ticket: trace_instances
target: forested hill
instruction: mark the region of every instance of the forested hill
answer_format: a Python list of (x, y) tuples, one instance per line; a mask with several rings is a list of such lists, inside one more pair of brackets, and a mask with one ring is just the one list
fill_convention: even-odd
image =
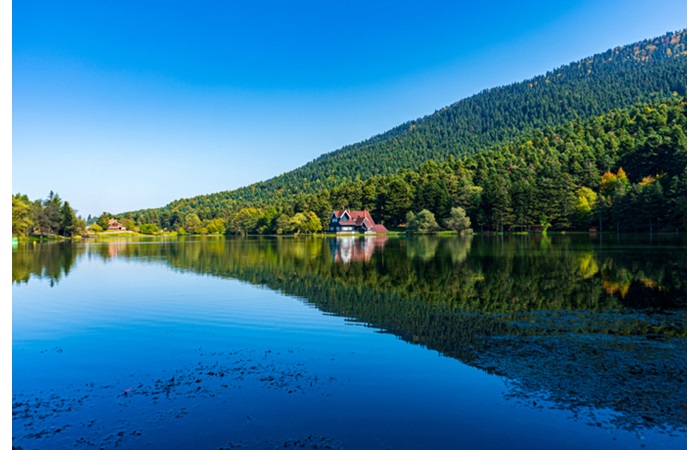
[(401, 169), (416, 169), (429, 160), (442, 161), (453, 155), (459, 157), (471, 155), (494, 145), (509, 141), (524, 133), (577, 119), (601, 115), (614, 109), (625, 108), (635, 104), (671, 97), (675, 93), (684, 97), (687, 87), (687, 29), (614, 49), (565, 66), (529, 80), (483, 91), (423, 118), (403, 124), (385, 133), (321, 156), (297, 169), (268, 180), (235, 190), (177, 200), (160, 209), (135, 211), (132, 215), (177, 212), (180, 217), (195, 211), (203, 219), (228, 215), (246, 206), (260, 207), (286, 200), (299, 193), (311, 193), (333, 188), (345, 181), (368, 178), (376, 175), (397, 173)]

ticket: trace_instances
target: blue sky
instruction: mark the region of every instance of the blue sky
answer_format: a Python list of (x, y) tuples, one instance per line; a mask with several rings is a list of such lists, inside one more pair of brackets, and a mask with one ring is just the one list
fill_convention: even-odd
[(115, 213), (163, 205), (175, 199), (236, 188), (292, 170), (322, 154), (372, 136), (488, 88), (520, 81), (607, 49), (688, 27), (685, 0), (590, 1), (402, 2), (325, 1), (321, 2), (95, 2), (41, 2), (25, 0), (12, 3), (12, 193), (23, 192), (33, 199), (46, 197), (50, 190), (57, 192), (85, 217), (107, 211)]

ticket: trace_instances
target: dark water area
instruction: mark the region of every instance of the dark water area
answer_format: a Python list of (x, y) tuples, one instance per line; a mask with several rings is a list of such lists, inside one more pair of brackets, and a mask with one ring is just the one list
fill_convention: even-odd
[(518, 235), (514, 236), (319, 238), (191, 238), (94, 241), (70, 244), (21, 244), (12, 252), (13, 361), (13, 447), (25, 449), (121, 448), (224, 449), (326, 448), (335, 449), (523, 448), (590, 449), (687, 448), (687, 250), (685, 236), (667, 235)]

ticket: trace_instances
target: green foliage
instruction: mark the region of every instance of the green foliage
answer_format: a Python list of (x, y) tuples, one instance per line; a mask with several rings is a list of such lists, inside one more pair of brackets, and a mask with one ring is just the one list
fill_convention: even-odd
[(63, 203), (60, 209), (61, 220), (61, 224), (59, 228), (59, 233), (64, 236), (69, 237), (78, 234), (82, 234), (84, 229), (79, 229), (79, 223), (74, 211), (70, 206), (67, 201)]
[(139, 230), (140, 233), (149, 235), (156, 234), (159, 230), (158, 226), (156, 224), (152, 223), (148, 223), (140, 225)]
[(407, 231), (413, 232), (428, 233), (437, 231), (440, 228), (433, 213), (427, 209), (423, 209), (409, 221), (407, 221)]
[(291, 232), (296, 234), (301, 233), (315, 233), (322, 230), (322, 226), (319, 218), (314, 212), (310, 211), (305, 213), (300, 212), (289, 218), (284, 232)]
[(207, 222), (206, 227), (206, 232), (209, 234), (216, 234), (220, 235), (225, 233), (226, 229), (225, 221), (221, 218), (217, 218)]
[(451, 208), (451, 212), (449, 218), (445, 220), (445, 228), (456, 231), (460, 234), (468, 231), (472, 231), (470, 227), (471, 225), (471, 221), (469, 217), (467, 217), (465, 210), (460, 207), (455, 208)]
[(17, 194), (12, 197), (12, 235), (30, 235), (37, 226), (41, 235), (50, 235), (68, 237), (85, 234), (85, 222), (76, 216), (75, 212), (68, 202), (64, 202), (59, 195), (51, 191), (45, 201), (38, 200), (31, 202), (26, 195)]
[(240, 210), (234, 215), (230, 222), (229, 227), (232, 233), (245, 235), (247, 234), (259, 232), (260, 228), (264, 226), (265, 214), (262, 209), (249, 207)]
[(202, 226), (202, 223), (199, 217), (195, 213), (191, 213), (186, 216), (185, 221), (183, 227), (188, 233), (192, 234), (197, 233)]
[[(650, 227), (685, 228), (687, 196), (686, 181), (687, 130), (685, 98), (687, 87), (687, 30), (607, 51), (526, 81), (488, 90), (372, 138), (322, 156), (300, 168), (261, 183), (234, 190), (174, 201), (163, 208), (132, 212), (137, 223), (153, 222), (175, 230), (192, 212), (205, 221), (220, 218), (226, 219), (231, 233), (288, 233), (295, 214), (313, 211), (324, 225), (333, 208), (368, 209), (378, 223), (396, 226), (406, 221), (408, 210), (432, 210), (440, 222), (449, 217), (451, 207), (462, 207), (478, 229), (496, 231), (586, 228), (592, 219), (607, 228), (633, 229), (650, 220), (631, 208), (632, 204), (656, 204), (661, 208)], [(659, 175), (660, 190), (652, 195), (639, 187), (631, 198), (626, 192), (645, 177)], [(600, 182), (603, 173), (625, 167), (628, 184), (618, 180), (614, 186), (602, 186)], [(600, 195), (600, 200), (583, 205), (579, 192), (584, 187)], [(291, 228), (299, 230), (298, 219)]]
[(119, 220), (122, 225), (128, 230), (132, 231), (134, 230), (136, 226), (135, 221), (131, 218), (126, 217)]
[(309, 233), (314, 233), (318, 232), (322, 230), (322, 226), (319, 218), (313, 211), (309, 211), (305, 213), (306, 219), (304, 232)]
[(30, 202), (26, 195), (17, 194), (12, 197), (12, 236), (24, 235), (28, 235), (35, 223), (35, 218), (32, 212), (32, 207)]
[(300, 233), (304, 231), (306, 227), (306, 223), (309, 219), (301, 212), (296, 214), (289, 219), (289, 230), (295, 233)]
[(85, 220), (84, 220), (79, 217), (77, 217), (74, 223), (74, 225), (76, 232), (73, 234), (82, 236), (86, 235), (87, 224), (86, 224)]
[(98, 233), (103, 231), (102, 227), (96, 223), (94, 223), (89, 226), (89, 231), (94, 233)]
[(438, 220), (443, 220), (449, 216), (452, 200), (444, 181), (440, 180), (427, 180), (423, 181), (417, 186), (416, 193), (413, 204), (413, 209), (418, 211), (425, 210), (434, 211)]
[(283, 213), (278, 217), (277, 222), (277, 234), (284, 234), (291, 233), (292, 231), (290, 219), (288, 215)]
[[(412, 222), (407, 209), (414, 205), (432, 205), (443, 210), (449, 205), (462, 208), (473, 224), (483, 231), (588, 229), (595, 222), (604, 229), (638, 230), (642, 227), (653, 229), (685, 229), (687, 204), (686, 148), (687, 110), (685, 99), (672, 98), (662, 102), (638, 105), (601, 116), (534, 131), (515, 140), (465, 158), (449, 158), (443, 162), (430, 162), (416, 170), (403, 170), (399, 174), (374, 177), (341, 185), (317, 195), (300, 196), (291, 203), (265, 209), (248, 207), (233, 214), (230, 231), (236, 233), (305, 233), (306, 213), (345, 203), (369, 209), (376, 221), (394, 225)], [(657, 136), (666, 146), (677, 150), (663, 157), (651, 158), (638, 149), (649, 147), (649, 134)], [(618, 164), (623, 160), (635, 167), (644, 167), (651, 173), (631, 176)], [(652, 204), (656, 208), (654, 217), (647, 217), (645, 207)], [(663, 117), (661, 129), (653, 128), (659, 116)], [(638, 163), (636, 157), (649, 159), (643, 164)], [(652, 195), (648, 187), (658, 182)], [(325, 216), (320, 226), (328, 225)]]
[(411, 211), (409, 211), (406, 216), (406, 227), (407, 231), (414, 231), (415, 229), (415, 224), (416, 214)]
[(377, 221), (383, 221), (393, 226), (399, 225), (405, 218), (413, 202), (414, 194), (414, 188), (404, 177), (398, 176), (390, 176), (386, 178), (387, 183), (377, 183), (380, 187), (376, 200), (373, 218)]
[(594, 218), (594, 213), (596, 206), (596, 193), (591, 189), (585, 186), (579, 188), (577, 191), (577, 203), (575, 209), (573, 223), (579, 228), (584, 228), (591, 225)]
[(107, 229), (109, 225), (109, 220), (113, 218), (114, 216), (107, 212), (103, 212), (97, 219), (96, 222), (103, 230)]
[(41, 233), (51, 235), (59, 234), (62, 225), (61, 208), (63, 202), (59, 195), (51, 191), (47, 199), (40, 203), (40, 206), (37, 211), (37, 217)]

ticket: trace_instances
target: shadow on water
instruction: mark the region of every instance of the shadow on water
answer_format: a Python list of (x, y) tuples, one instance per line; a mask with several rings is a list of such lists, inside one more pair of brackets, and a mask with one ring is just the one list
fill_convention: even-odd
[(13, 254), (13, 282), (25, 283), (34, 276), (55, 283), (69, 274), (78, 257), (120, 258), (164, 262), (176, 270), (240, 280), (302, 298), (323, 312), (347, 318), (392, 334), (409, 343), (421, 345), (508, 380), (511, 399), (540, 409), (544, 404), (576, 413), (593, 425), (635, 430), (649, 428), (684, 432), (686, 427), (687, 380), (686, 333), (687, 274), (685, 237), (637, 238), (633, 236), (537, 236), (452, 237), (299, 239), (285, 238), (236, 239), (188, 239), (21, 246)]

